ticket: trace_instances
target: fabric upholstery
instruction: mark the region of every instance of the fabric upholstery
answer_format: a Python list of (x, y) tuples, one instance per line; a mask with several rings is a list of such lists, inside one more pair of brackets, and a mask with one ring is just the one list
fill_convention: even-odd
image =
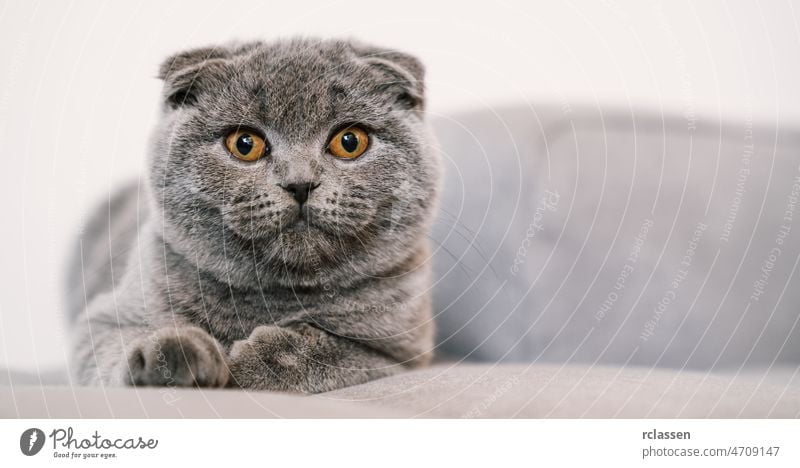
[(709, 417), (732, 418), (795, 418), (800, 416), (800, 376), (797, 368), (780, 368), (752, 370), (741, 374), (685, 372), (651, 368), (571, 365), (475, 364), (444, 364), (314, 396), (301, 396), (227, 390), (97, 388), (60, 386), (9, 385), (0, 386), (0, 417), (55, 418), (95, 418), (116, 417), (139, 418), (198, 418), (351, 417), (538, 418), (542, 417), (599, 418), (621, 417), (626, 418), (700, 418)]
[[(693, 121), (676, 114), (649, 114), (640, 110), (526, 108), (516, 107), (455, 115), (435, 122), (447, 165), (442, 213), (434, 229), (436, 277), (435, 294), (440, 350), (456, 357), (487, 361), (629, 364), (675, 368), (738, 370), (742, 366), (767, 366), (774, 362), (800, 364), (800, 278), (795, 272), (800, 254), (800, 215), (785, 219), (800, 201), (800, 130), (756, 122), (744, 116), (721, 122), (699, 118)], [(781, 233), (790, 225), (788, 237)]]

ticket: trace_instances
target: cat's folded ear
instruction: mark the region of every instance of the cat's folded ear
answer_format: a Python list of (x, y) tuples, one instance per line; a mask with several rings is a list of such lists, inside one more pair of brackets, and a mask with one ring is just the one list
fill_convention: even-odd
[(178, 53), (166, 59), (160, 66), (158, 77), (164, 81), (164, 97), (167, 104), (173, 108), (192, 105), (196, 103), (199, 94), (214, 81), (214, 71), (224, 65), (232, 52), (226, 48), (213, 48), (209, 47), (193, 49)]
[(380, 72), (387, 80), (381, 84), (381, 90), (395, 91), (398, 105), (411, 109), (423, 109), (425, 101), (424, 80), (425, 68), (421, 61), (412, 55), (396, 50), (376, 47), (359, 43), (354, 41), (351, 45), (358, 56), (368, 64)]

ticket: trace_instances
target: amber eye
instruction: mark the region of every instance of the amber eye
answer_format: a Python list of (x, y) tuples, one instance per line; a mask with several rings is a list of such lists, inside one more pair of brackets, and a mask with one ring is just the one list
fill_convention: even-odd
[(369, 139), (367, 132), (359, 127), (348, 127), (336, 133), (330, 141), (328, 146), (329, 150), (334, 156), (345, 159), (353, 159), (362, 155), (368, 147)]
[(267, 145), (264, 139), (250, 131), (244, 130), (238, 130), (230, 133), (225, 140), (225, 144), (230, 153), (240, 160), (251, 162), (256, 161), (266, 154), (268, 150)]

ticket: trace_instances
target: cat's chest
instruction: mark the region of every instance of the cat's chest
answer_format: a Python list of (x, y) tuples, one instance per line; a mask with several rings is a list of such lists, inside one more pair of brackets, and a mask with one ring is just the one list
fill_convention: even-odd
[(319, 296), (315, 294), (268, 291), (270, 290), (246, 292), (227, 290), (220, 290), (206, 293), (180, 308), (181, 315), (192, 323), (204, 328), (226, 346), (237, 340), (246, 339), (253, 329), (261, 325), (269, 325), (315, 313), (322, 304)]

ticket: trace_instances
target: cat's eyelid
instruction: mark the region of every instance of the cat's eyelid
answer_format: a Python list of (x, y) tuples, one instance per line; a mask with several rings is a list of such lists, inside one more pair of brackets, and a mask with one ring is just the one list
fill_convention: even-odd
[(265, 132), (255, 125), (243, 124), (239, 124), (237, 125), (228, 125), (224, 127), (221, 127), (221, 130), (217, 132), (220, 135), (218, 136), (223, 138), (229, 134), (233, 132), (249, 132), (255, 134), (261, 138), (266, 140), (266, 136)]
[(354, 127), (359, 128), (363, 130), (367, 133), (371, 135), (377, 133), (377, 126), (372, 124), (361, 121), (346, 121), (346, 122), (335, 125), (331, 127), (331, 129), (325, 139), (326, 144), (336, 135), (340, 132), (348, 128)]

